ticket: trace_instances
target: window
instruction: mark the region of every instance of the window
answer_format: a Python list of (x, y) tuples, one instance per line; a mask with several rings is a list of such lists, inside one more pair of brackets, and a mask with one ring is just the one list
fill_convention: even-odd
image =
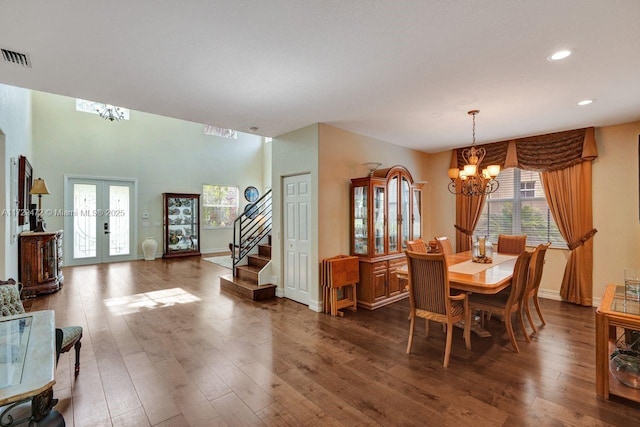
[(479, 221), (474, 233), (489, 236), (490, 241), (497, 242), (498, 234), (527, 234), (527, 246), (533, 246), (551, 241), (553, 247), (567, 248), (566, 243), (560, 234), (550, 212), (543, 190), (539, 173), (515, 168), (509, 168), (501, 171), (497, 178), (500, 185), (496, 192), (488, 195)]
[(521, 181), (520, 183), (520, 187), (521, 197), (524, 198), (531, 198), (535, 197), (535, 189), (536, 181)]
[[(76, 111), (84, 112), (98, 115), (106, 106), (106, 104), (96, 102), (87, 100), (80, 99), (76, 99)], [(127, 108), (117, 107), (118, 111), (122, 113), (123, 117), (123, 120), (130, 120), (130, 112)]]
[(239, 186), (227, 186), (203, 184), (203, 216), (202, 221), (204, 228), (231, 228), (235, 219), (238, 215), (239, 201)]
[(222, 128), (210, 125), (204, 124), (204, 135), (210, 135), (224, 137), (229, 139), (233, 139), (237, 140), (237, 131), (232, 129)]

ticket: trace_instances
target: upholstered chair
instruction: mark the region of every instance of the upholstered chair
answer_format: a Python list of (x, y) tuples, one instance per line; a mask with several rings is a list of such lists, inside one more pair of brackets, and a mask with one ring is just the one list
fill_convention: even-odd
[[(75, 375), (78, 375), (80, 367), (80, 353), (82, 333), (82, 327), (78, 326), (68, 326), (70, 327), (56, 328), (56, 363), (59, 359), (60, 354), (68, 351), (72, 348), (75, 348)], [(25, 313), (24, 307), (21, 301), (20, 296), (22, 285), (16, 283), (14, 279), (10, 279), (6, 281), (0, 281), (0, 314), (2, 317)]]
[(471, 350), (470, 333), (470, 314), (466, 292), (451, 296), (445, 254), (432, 254), (406, 251), (408, 266), (410, 310), (410, 325), (409, 336), (406, 353), (410, 354), (412, 345), (416, 318), (424, 318), (427, 338), (429, 334), (429, 320), (435, 321), (446, 325), (446, 341), (443, 367), (447, 368), (450, 357), (453, 331), (455, 323), (464, 320), (464, 338), (467, 349)]

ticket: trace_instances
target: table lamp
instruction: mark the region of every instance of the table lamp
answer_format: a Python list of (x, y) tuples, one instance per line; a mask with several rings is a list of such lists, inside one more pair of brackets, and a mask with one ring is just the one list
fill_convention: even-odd
[(48, 189), (44, 180), (40, 178), (34, 180), (31, 190), (30, 190), (29, 194), (34, 195), (38, 195), (38, 213), (37, 215), (35, 232), (45, 232), (45, 224), (42, 217), (41, 200), (43, 194), (50, 194)]

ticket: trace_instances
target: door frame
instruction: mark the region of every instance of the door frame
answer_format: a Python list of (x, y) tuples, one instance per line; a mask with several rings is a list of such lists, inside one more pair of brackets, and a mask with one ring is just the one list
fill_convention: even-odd
[[(99, 181), (127, 182), (132, 184), (133, 188), (133, 192), (131, 196), (131, 205), (130, 209), (132, 233), (131, 249), (130, 260), (137, 260), (139, 256), (138, 253), (139, 240), (138, 223), (138, 179), (129, 177), (98, 176), (69, 174), (64, 174), (63, 191), (63, 203), (65, 210), (71, 211), (73, 207), (67, 206), (68, 198), (71, 190), (70, 185), (70, 180), (75, 179), (83, 179)], [(72, 254), (73, 240), (73, 235), (70, 231), (73, 227), (72, 222), (74, 217), (70, 215), (64, 217), (64, 229), (69, 231), (64, 233), (63, 237), (64, 253), (68, 254)], [(65, 265), (71, 266), (78, 265), (87, 265), (86, 263), (80, 262), (75, 262), (71, 257), (64, 260)]]

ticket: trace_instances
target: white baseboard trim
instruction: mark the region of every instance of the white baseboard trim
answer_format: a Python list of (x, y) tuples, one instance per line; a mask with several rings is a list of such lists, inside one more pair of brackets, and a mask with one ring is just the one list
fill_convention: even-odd
[(309, 306), (308, 306), (310, 310), (317, 312), (322, 312), (323, 310), (323, 302), (321, 301), (310, 301)]
[[(559, 291), (553, 291), (541, 289), (539, 289), (538, 294), (539, 297), (542, 298), (560, 301), (564, 301), (561, 296), (560, 297)], [(592, 306), (594, 307), (598, 307), (600, 305), (601, 299), (600, 297), (596, 298), (593, 298), (592, 302)]]
[(284, 289), (279, 287), (276, 287), (276, 297), (280, 298), (284, 298)]

